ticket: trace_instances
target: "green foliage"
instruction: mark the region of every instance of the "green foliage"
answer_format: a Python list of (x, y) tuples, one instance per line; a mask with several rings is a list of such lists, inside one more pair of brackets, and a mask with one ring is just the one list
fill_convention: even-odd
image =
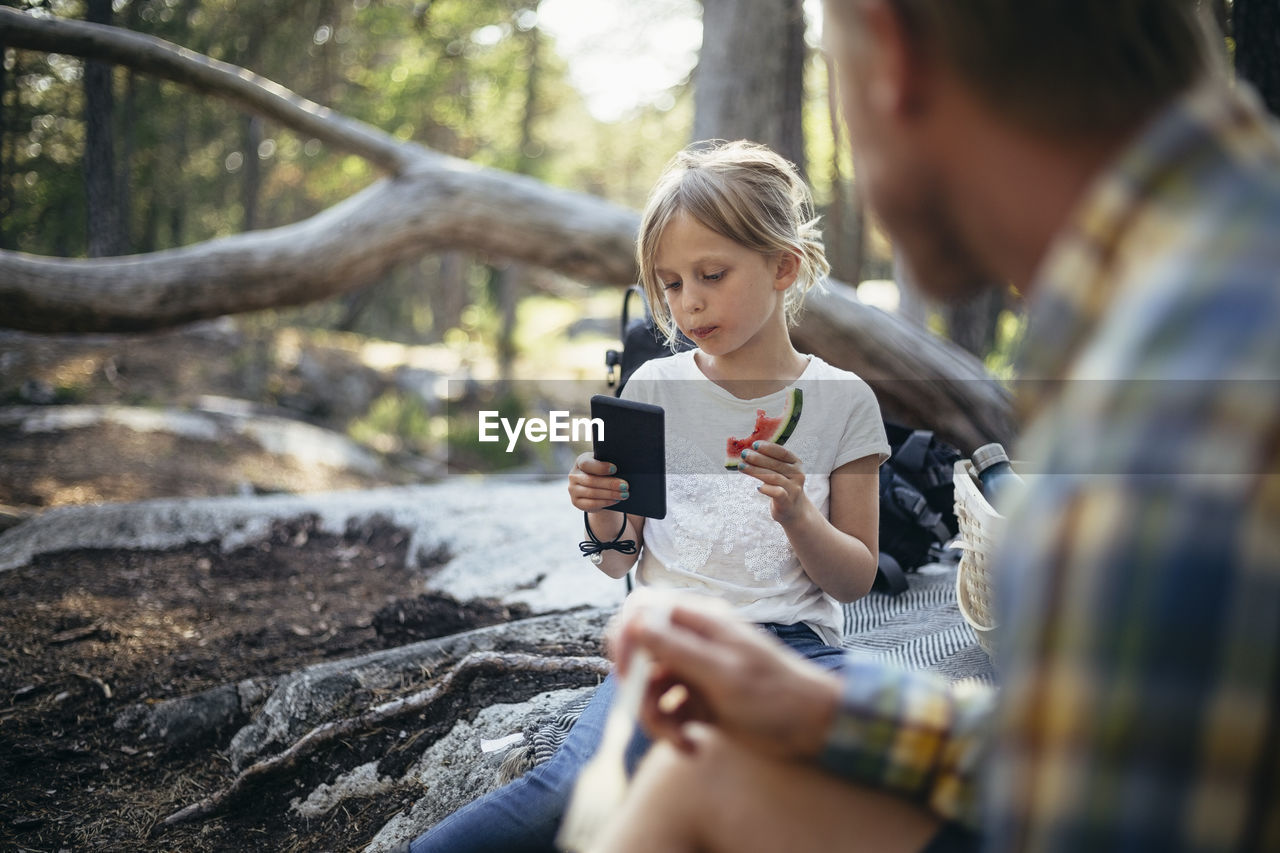
[[(664, 109), (646, 106), (611, 124), (593, 119), (579, 93), (567, 82), (567, 66), (554, 41), (536, 25), (538, 0), (256, 0), (114, 0), (114, 23), (240, 66), (336, 111), (392, 134), (476, 163), (511, 170), (639, 208), (663, 165), (687, 142), (693, 114), (692, 88), (679, 85)], [(114, 71), (115, 155), (126, 191), (121, 198), (131, 252), (151, 252), (240, 232), (251, 215), (255, 228), (267, 228), (299, 221), (347, 198), (380, 176), (367, 162), (269, 122), (256, 121), (224, 101), (119, 67)], [(85, 146), (83, 61), (72, 57), (9, 48), (4, 53), (3, 125), (0, 135), (0, 247), (53, 256), (84, 256), (88, 243), (82, 160)], [(274, 312), (280, 322), (346, 330), (407, 343), (496, 340), (502, 323), (488, 284), (490, 259), (465, 260), (462, 271), (448, 276), (437, 258), (427, 258), (396, 270), (372, 288), (367, 299), (357, 292), (298, 309)], [(833, 154), (824, 63), (816, 53), (805, 70), (810, 99), (804, 111), (810, 178), (820, 202), (829, 197)], [(44, 0), (43, 7), (56, 16), (82, 19), (85, 5), (77, 0)], [(460, 306), (442, 297), (465, 290)], [(846, 154), (841, 167), (847, 180), (852, 168)], [(516, 347), (532, 345), (521, 332)], [(545, 328), (521, 319), (521, 328)]]
[(1009, 380), (1014, 377), (1014, 358), (1021, 345), (1026, 329), (1026, 312), (1005, 310), (1000, 313), (997, 323), (994, 349), (984, 359), (985, 368), (998, 379)]
[(494, 394), (489, 390), (479, 395), (450, 403), (446, 420), (446, 436), (449, 467), (455, 471), (472, 471), (483, 472), (498, 471), (520, 466), (530, 461), (529, 454), (543, 446), (520, 441), (507, 453), (507, 439), (494, 442), (479, 442), (478, 415), (481, 410), (498, 411), (498, 417), (512, 420), (527, 416), (527, 403), (513, 392)]
[[(25, 133), (6, 133), (0, 151), (5, 186), (0, 196), (6, 209), (1, 211), (0, 246), (7, 248), (49, 246), (54, 254), (76, 254), (84, 252), (84, 199), (80, 162), (84, 136), (80, 63), (57, 55), (30, 54), (9, 50), (3, 56), (5, 78), (12, 91), (5, 94), (5, 129), (23, 127)], [(76, 219), (79, 227), (65, 228), (59, 220)]]
[(430, 452), (438, 437), (433, 435), (433, 418), (420, 398), (397, 391), (388, 391), (374, 401), (365, 415), (349, 424), (348, 433), (352, 438), (380, 452), (407, 451), (422, 454)]
[[(536, 23), (536, 0), (438, 0), (429, 4), (376, 0), (116, 0), (114, 22), (243, 67), (330, 108), (392, 134), (485, 165), (523, 172), (637, 205), (660, 166), (686, 139), (688, 104), (664, 114), (651, 109), (622, 126), (602, 126), (590, 118), (566, 80), (564, 64)], [(379, 176), (368, 163), (269, 123), (256, 123), (229, 104), (126, 69), (115, 69), (115, 155), (129, 191), (123, 198), (132, 251), (153, 251), (241, 231), (252, 204), (256, 227), (270, 227), (303, 219), (354, 193)], [(4, 52), (3, 191), (0, 196), (0, 247), (58, 256), (82, 256), (87, 246), (82, 165), (85, 141), (81, 59), (10, 48)], [(81, 18), (83, 3), (55, 0), (44, 5), (56, 16)]]

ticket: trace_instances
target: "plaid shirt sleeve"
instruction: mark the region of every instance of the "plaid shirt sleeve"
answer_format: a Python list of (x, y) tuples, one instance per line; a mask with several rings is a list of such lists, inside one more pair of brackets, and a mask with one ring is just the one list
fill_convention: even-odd
[(845, 684), (840, 710), (820, 760), (825, 769), (850, 781), (897, 793), (923, 804), (941, 817), (973, 827), (978, 826), (978, 774), (985, 752), (994, 695), (991, 688), (970, 683), (952, 684), (930, 673), (892, 668), (868, 658), (851, 658), (843, 672)]

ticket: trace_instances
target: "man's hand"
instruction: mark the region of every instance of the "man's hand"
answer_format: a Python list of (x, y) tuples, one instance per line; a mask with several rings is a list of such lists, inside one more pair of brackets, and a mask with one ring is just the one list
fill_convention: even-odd
[[(640, 591), (631, 595), (613, 630), (612, 645), (622, 675), (632, 653), (637, 647), (647, 650), (656, 664), (641, 711), (641, 722), (654, 737), (666, 739), (687, 752), (696, 749), (684, 726), (699, 722), (717, 727), (726, 735), (763, 754), (786, 759), (812, 759), (821, 752), (840, 701), (841, 683), (837, 676), (811, 664), (756, 627), (739, 619), (720, 602), (695, 596), (645, 595)], [(653, 618), (655, 612), (669, 611), (669, 619)]]

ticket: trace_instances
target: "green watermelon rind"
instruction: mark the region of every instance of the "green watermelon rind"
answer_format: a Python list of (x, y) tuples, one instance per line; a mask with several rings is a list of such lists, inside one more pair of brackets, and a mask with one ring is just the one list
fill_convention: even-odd
[[(779, 429), (772, 436), (756, 440), (763, 440), (782, 445), (789, 439), (798, 424), (803, 407), (803, 394), (800, 388), (792, 388), (788, 398), (787, 405), (780, 416), (783, 420)], [(725, 470), (738, 470), (741, 461), (740, 456), (727, 456), (724, 463)]]

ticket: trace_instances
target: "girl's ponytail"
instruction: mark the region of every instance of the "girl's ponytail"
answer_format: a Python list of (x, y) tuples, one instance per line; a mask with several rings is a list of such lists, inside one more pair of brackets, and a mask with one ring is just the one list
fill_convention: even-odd
[(795, 250), (800, 262), (800, 271), (795, 285), (786, 292), (785, 303), (788, 323), (793, 325), (797, 322), (802, 311), (805, 298), (809, 290), (816, 286), (820, 286), (830, 271), (830, 265), (826, 256), (819, 219), (815, 216), (802, 223), (797, 230), (798, 243)]

